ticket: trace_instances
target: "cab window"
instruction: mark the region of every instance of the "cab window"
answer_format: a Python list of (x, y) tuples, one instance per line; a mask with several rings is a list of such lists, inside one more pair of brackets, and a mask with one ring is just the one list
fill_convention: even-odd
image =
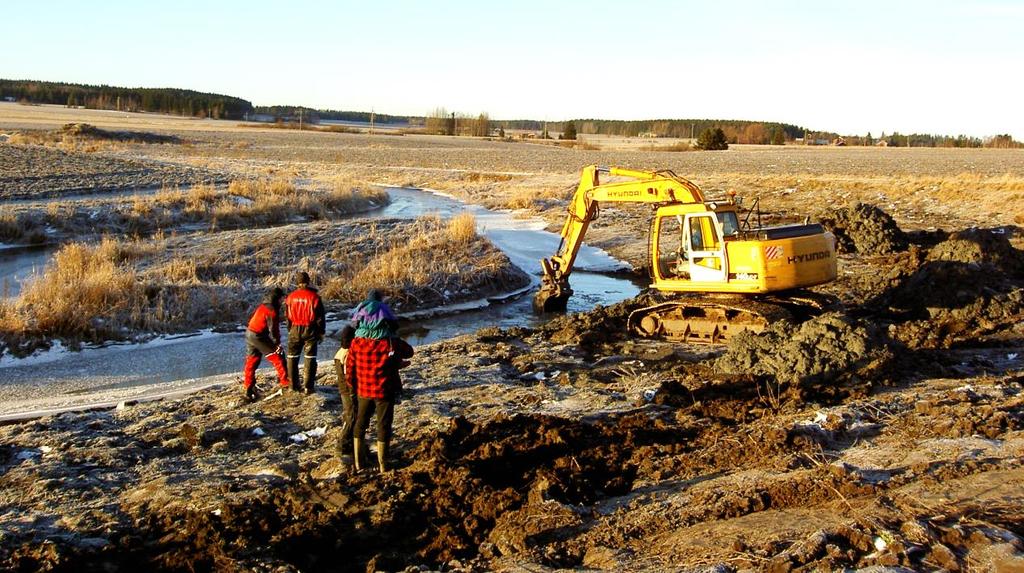
[(690, 236), (691, 250), (696, 251), (711, 251), (719, 249), (719, 241), (713, 216), (700, 216), (694, 217), (690, 220)]
[(683, 238), (683, 218), (679, 216), (660, 217), (657, 247), (657, 259), (660, 275), (667, 278), (680, 278), (685, 276), (685, 262), (687, 258)]
[(728, 237), (737, 234), (739, 231), (739, 223), (737, 213), (730, 211), (717, 214), (719, 219), (722, 224), (722, 229), (724, 236)]

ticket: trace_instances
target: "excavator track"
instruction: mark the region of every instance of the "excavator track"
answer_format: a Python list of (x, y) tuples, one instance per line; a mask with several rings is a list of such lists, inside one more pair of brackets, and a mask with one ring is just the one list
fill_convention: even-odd
[(798, 296), (757, 299), (739, 296), (723, 297), (684, 297), (634, 310), (628, 318), (627, 329), (646, 337), (657, 337), (673, 341), (703, 344), (722, 344), (742, 332), (751, 331), (758, 334), (774, 322), (781, 320), (788, 321), (801, 320), (821, 312), (834, 304), (835, 300), (813, 293), (802, 293)]

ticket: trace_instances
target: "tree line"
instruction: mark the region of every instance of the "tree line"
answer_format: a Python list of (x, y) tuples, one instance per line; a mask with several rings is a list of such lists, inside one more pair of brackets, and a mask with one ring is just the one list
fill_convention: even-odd
[(241, 119), (254, 108), (250, 102), (236, 97), (190, 90), (169, 88), (129, 88), (101, 85), (72, 84), (68, 83), (0, 79), (0, 96), (24, 103), (65, 105), (71, 107), (125, 111), (142, 111), (173, 114), (183, 116), (222, 119)]
[(406, 124), (417, 127), (422, 126), (427, 133), (480, 136), (503, 135), (506, 129), (564, 133), (568, 128), (581, 135), (592, 134), (626, 137), (645, 137), (696, 138), (703, 133), (720, 128), (729, 144), (781, 144), (801, 139), (806, 143), (840, 143), (844, 145), (876, 145), (882, 142), (893, 147), (1020, 148), (1024, 146), (1006, 133), (984, 138), (927, 134), (883, 134), (876, 139), (871, 134), (842, 136), (833, 132), (812, 132), (794, 124), (740, 120), (683, 119), (625, 120), (580, 119), (558, 122), (522, 119), (492, 121), (487, 114), (469, 115), (437, 108), (425, 116), (406, 116), (279, 105), (254, 107), (250, 101), (231, 96), (171, 88), (136, 88), (23, 80), (0, 79), (0, 97), (26, 103), (52, 104), (110, 110), (154, 112), (217, 119), (244, 119), (255, 113), (293, 122), (299, 116), (313, 124), (322, 119), (370, 123), (371, 119), (379, 124)]
[(855, 135), (841, 136), (835, 133), (821, 132), (816, 132), (808, 135), (807, 142), (828, 142), (854, 146), (864, 146), (885, 145), (891, 147), (923, 147), (956, 148), (1024, 148), (1024, 143), (1016, 141), (1008, 134), (1001, 134), (984, 138), (961, 135), (954, 136), (931, 134), (901, 134), (897, 132), (887, 135), (883, 133), (875, 139), (870, 132), (863, 136)]
[[(651, 137), (694, 138), (708, 129), (721, 128), (729, 143), (750, 143), (765, 144), (789, 141), (802, 137), (806, 129), (796, 125), (774, 122), (761, 122), (745, 120), (683, 119), (665, 119), (629, 121), (623, 120), (573, 119), (578, 134), (595, 134), (626, 137), (647, 136)], [(561, 129), (561, 124), (549, 124), (550, 129)]]
[(300, 106), (276, 105), (272, 106), (256, 106), (253, 113), (263, 115), (273, 116), (275, 120), (281, 120), (290, 121), (301, 113), (304, 120), (314, 123), (323, 120), (371, 123), (371, 116), (374, 123), (387, 124), (422, 124), (422, 117), (379, 114), (368, 112), (345, 111), (326, 109), (317, 109)]

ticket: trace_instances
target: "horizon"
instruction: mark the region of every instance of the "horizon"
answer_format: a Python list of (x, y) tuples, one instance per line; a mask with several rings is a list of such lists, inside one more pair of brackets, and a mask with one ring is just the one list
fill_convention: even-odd
[[(911, 1), (894, 5), (878, 2), (819, 6), (792, 1), (770, 6), (741, 1), (722, 6), (651, 1), (632, 5), (620, 19), (640, 28), (618, 29), (602, 16), (624, 13), (611, 2), (543, 4), (532, 0), (509, 8), (455, 2), (441, 9), (401, 0), (373, 7), (305, 1), (282, 11), (268, 2), (232, 2), (175, 12), (119, 1), (96, 7), (58, 1), (45, 7), (23, 4), (4, 8), (8, 43), (32, 49), (0, 52), (0, 69), (5, 77), (99, 85), (185, 89), (240, 97), (258, 106), (280, 105), (422, 117), (439, 107), (471, 116), (483, 113), (500, 120), (527, 119), (557, 122), (572, 119), (646, 120), (659, 119), (727, 119), (782, 123), (848, 135), (891, 133), (984, 137), (1005, 134), (1024, 140), (1024, 120), (1015, 108), (1024, 81), (1014, 71), (1024, 52), (1014, 33), (1024, 21), (1024, 3), (992, 0), (967, 4)], [(45, 23), (46, 41), (39, 43), (40, 23)]]

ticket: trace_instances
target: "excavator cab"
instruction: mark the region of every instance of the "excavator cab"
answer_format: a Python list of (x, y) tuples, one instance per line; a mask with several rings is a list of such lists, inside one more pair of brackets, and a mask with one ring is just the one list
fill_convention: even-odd
[(654, 260), (650, 270), (656, 286), (664, 281), (724, 282), (727, 278), (729, 263), (725, 248), (726, 242), (737, 237), (739, 232), (739, 219), (735, 210), (685, 212), (693, 205), (677, 205), (659, 208), (652, 221), (651, 238), (651, 250)]

